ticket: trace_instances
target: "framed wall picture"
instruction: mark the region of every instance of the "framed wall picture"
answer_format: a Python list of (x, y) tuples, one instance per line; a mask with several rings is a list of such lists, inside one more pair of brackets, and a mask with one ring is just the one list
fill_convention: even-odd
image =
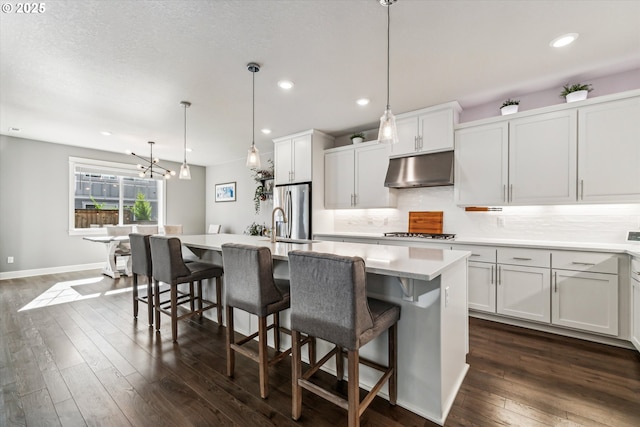
[(236, 182), (231, 182), (227, 183), (215, 184), (215, 202), (232, 202), (236, 201)]

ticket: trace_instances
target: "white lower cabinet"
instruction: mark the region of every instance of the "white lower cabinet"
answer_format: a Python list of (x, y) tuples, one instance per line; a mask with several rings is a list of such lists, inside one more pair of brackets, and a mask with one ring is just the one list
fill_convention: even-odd
[(495, 264), (468, 261), (468, 308), (489, 313), (496, 313), (496, 303), (495, 268)]
[(548, 268), (498, 264), (497, 269), (496, 312), (503, 315), (541, 322), (549, 323), (550, 319), (549, 293), (550, 289), (550, 272)]
[(640, 352), (640, 258), (633, 258), (631, 262), (631, 321), (631, 342)]
[(612, 254), (565, 251), (553, 251), (552, 256), (552, 315), (551, 324), (614, 336), (618, 336), (618, 258)]

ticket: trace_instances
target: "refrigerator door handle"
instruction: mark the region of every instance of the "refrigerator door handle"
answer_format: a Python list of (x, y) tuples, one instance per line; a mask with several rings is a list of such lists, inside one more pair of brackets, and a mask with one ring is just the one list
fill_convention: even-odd
[(287, 191), (286, 203), (287, 221), (287, 233), (286, 238), (290, 238), (291, 236), (292, 226), (293, 220), (291, 216), (292, 216), (292, 198), (291, 191)]

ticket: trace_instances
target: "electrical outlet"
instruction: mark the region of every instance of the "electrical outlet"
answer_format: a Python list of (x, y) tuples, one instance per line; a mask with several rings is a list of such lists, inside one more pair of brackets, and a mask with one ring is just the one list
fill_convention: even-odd
[(504, 228), (505, 224), (505, 218), (501, 216), (497, 217), (497, 226), (500, 228)]
[(447, 307), (449, 302), (449, 287), (446, 287), (445, 290), (445, 307)]
[(7, 256), (7, 263), (10, 264), (14, 263), (14, 258), (13, 256), (9, 256), (8, 258)]

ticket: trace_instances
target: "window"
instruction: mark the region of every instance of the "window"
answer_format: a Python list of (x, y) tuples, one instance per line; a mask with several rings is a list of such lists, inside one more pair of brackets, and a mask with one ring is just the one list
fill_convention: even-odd
[(164, 216), (164, 198), (165, 184), (163, 180), (138, 177), (139, 172), (134, 165), (125, 164), (69, 157), (70, 194), (69, 225), (70, 234), (104, 234), (103, 227), (107, 225), (151, 224), (161, 224)]

